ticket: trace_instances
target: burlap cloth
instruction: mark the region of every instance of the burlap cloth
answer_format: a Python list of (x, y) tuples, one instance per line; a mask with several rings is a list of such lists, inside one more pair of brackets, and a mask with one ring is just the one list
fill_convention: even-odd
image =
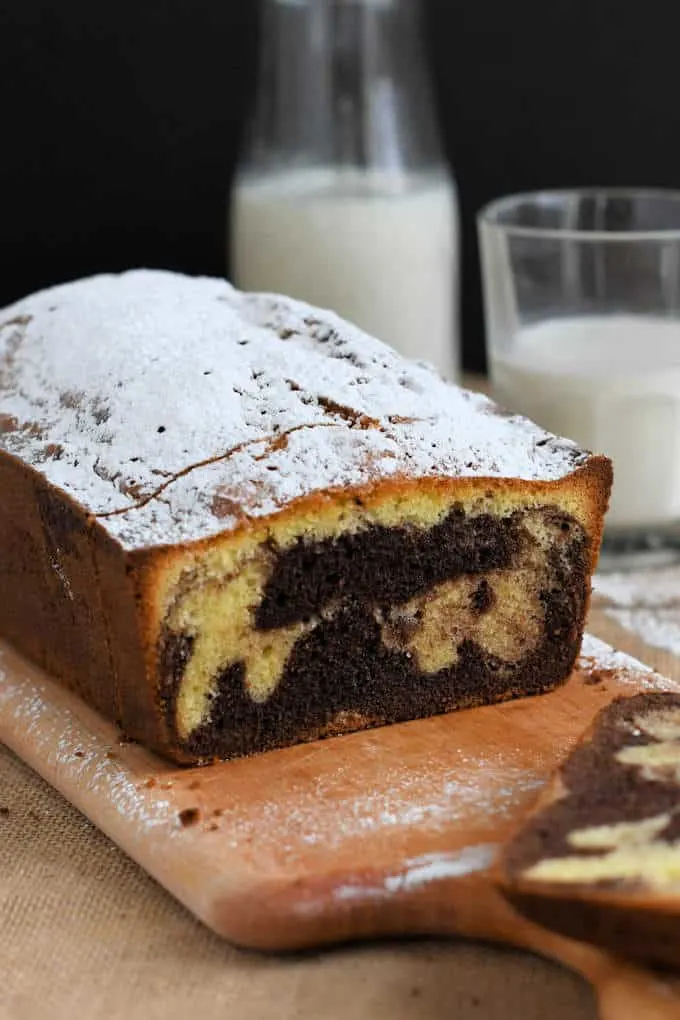
[[(259, 1020), (304, 1018), (402, 1020), (514, 1020), (591, 1020), (595, 1015), (592, 993), (582, 981), (561, 968), (520, 952), (450, 940), (379, 943), (291, 957), (270, 957), (240, 951), (215, 938), (58, 795), (10, 753), (0, 748), (0, 1013), (2, 1020), (45, 1018), (157, 1020)], [(680, 679), (680, 661), (644, 645), (595, 608), (589, 629), (612, 643)]]

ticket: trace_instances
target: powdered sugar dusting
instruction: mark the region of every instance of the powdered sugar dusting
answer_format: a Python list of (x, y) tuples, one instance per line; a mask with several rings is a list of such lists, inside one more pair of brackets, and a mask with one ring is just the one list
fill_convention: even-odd
[(640, 672), (644, 673), (651, 672), (650, 668), (627, 654), (614, 649), (605, 642), (586, 632), (582, 641), (580, 666), (587, 668), (591, 666), (596, 668), (612, 670), (618, 669), (628, 673), (633, 672)]
[(673, 606), (680, 607), (680, 567), (675, 566), (661, 569), (648, 569), (635, 571), (597, 574), (593, 580), (593, 589), (595, 594), (610, 601), (619, 608), (643, 607), (648, 609)]
[(64, 774), (69, 776), (69, 783), (84, 792), (98, 791), (125, 821), (138, 822), (146, 829), (161, 829), (170, 837), (178, 831), (177, 816), (169, 801), (140, 788), (124, 764), (106, 748), (98, 734), (87, 729), (73, 711), (61, 704), (56, 713), (49, 694), (50, 682), (40, 679), (39, 671), (29, 666), (27, 672), (19, 666), (21, 659), (6, 651), (0, 642), (0, 718), (9, 735), (14, 731), (30, 739), (32, 751), (50, 778)]
[[(425, 756), (417, 764), (412, 760), (390, 763), (386, 757), (381, 757), (380, 781), (367, 784), (364, 775), (350, 776), (344, 766), (330, 770), (326, 767), (311, 781), (307, 772), (302, 786), (291, 779), (271, 797), (266, 794), (252, 798), (245, 815), (240, 804), (225, 805), (220, 817), (222, 837), (235, 849), (244, 844), (255, 847), (262, 842), (262, 833), (276, 833), (276, 852), (289, 863), (301, 853), (315, 850), (324, 854), (379, 838), (389, 845), (402, 842), (413, 829), (439, 839), (477, 817), (491, 828), (500, 820), (511, 818), (520, 800), (530, 800), (546, 780), (543, 774), (513, 764), (506, 755), (481, 749), (474, 756), (456, 755), (447, 763)], [(326, 815), (327, 806), (332, 806), (332, 819)]]
[(429, 367), (408, 361), (330, 313), (277, 296), (240, 294), (223, 281), (188, 278), (165, 272), (137, 271), (59, 286), (20, 301), (0, 315), (0, 447), (26, 460), (95, 515), (103, 515), (108, 530), (129, 546), (186, 541), (205, 537), (236, 524), (232, 504), (250, 516), (267, 515), (298, 496), (334, 487), (359, 486), (393, 475), (420, 476), (444, 475), (556, 480), (587, 459), (572, 443), (554, 438), (524, 419), (502, 417), (487, 399), (445, 384)]
[(579, 667), (586, 672), (592, 669), (610, 671), (618, 684), (634, 683), (640, 687), (658, 691), (678, 691), (680, 687), (678, 683), (661, 675), (633, 657), (613, 649), (609, 645), (589, 634), (584, 634)]
[[(488, 817), (508, 817), (518, 796), (525, 796), (542, 785), (543, 777), (528, 770), (514, 767), (502, 757), (480, 751), (473, 762), (461, 757), (453, 768), (438, 770), (435, 762), (425, 762), (421, 768), (388, 768), (378, 791), (366, 791), (347, 800), (338, 813), (337, 836), (342, 839), (372, 832), (426, 825), (434, 831), (441, 831), (469, 813), (472, 805), (478, 805)], [(302, 823), (304, 839), (310, 839), (302, 816), (295, 819), (296, 826)], [(480, 789), (479, 770), (483, 770), (485, 778), (484, 790)]]
[(433, 881), (455, 878), (482, 871), (489, 867), (495, 855), (497, 848), (495, 844), (488, 843), (468, 847), (458, 852), (425, 854), (407, 861), (405, 870), (400, 874), (386, 877), (385, 886), (389, 892), (402, 891), (409, 892)]
[[(348, 902), (355, 904), (362, 901), (388, 898), (399, 893), (409, 893), (419, 891), (422, 887), (431, 883), (460, 878), (487, 870), (495, 858), (498, 848), (497, 844), (485, 843), (470, 846), (459, 851), (427, 853), (406, 860), (399, 870), (386, 875), (380, 883), (347, 883), (334, 888), (333, 897), (337, 902)], [(309, 904), (304, 902), (305, 912), (309, 912)]]
[(674, 610), (627, 609), (607, 608), (604, 613), (622, 627), (634, 634), (649, 646), (665, 651), (680, 658), (680, 611)]
[(672, 566), (664, 568), (633, 570), (625, 572), (597, 574), (592, 585), (596, 595), (607, 600), (609, 604), (603, 607), (604, 614), (622, 628), (643, 641), (646, 645), (669, 653), (680, 658), (680, 566)]

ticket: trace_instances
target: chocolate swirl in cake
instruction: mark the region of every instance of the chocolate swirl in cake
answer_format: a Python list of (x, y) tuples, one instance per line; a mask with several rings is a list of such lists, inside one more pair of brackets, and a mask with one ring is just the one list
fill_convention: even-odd
[[(221, 579), (194, 573), (169, 610), (160, 648), (165, 708), (170, 725), (191, 754), (228, 756), (344, 730), (347, 716), (372, 726), (512, 696), (521, 684), (523, 693), (539, 693), (567, 673), (577, 653), (590, 551), (583, 530), (574, 519), (544, 507), (495, 519), (486, 514), (467, 516), (456, 506), (432, 529), (373, 527), (312, 543), (299, 538), (283, 551), (269, 545), (233, 575)], [(544, 563), (544, 547), (552, 548)]]

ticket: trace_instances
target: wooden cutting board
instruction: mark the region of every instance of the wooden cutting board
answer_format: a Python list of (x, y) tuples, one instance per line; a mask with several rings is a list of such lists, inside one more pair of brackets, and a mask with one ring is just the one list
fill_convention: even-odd
[(496, 891), (487, 874), (497, 848), (535, 798), (548, 776), (601, 707), (616, 696), (646, 689), (680, 690), (680, 685), (643, 670), (628, 660), (614, 670), (609, 648), (589, 638), (584, 658), (566, 686), (548, 695), (339, 738), (200, 769), (177, 769), (136, 745), (122, 742), (118, 730), (0, 642), (0, 737), (209, 927), (240, 945), (264, 949), (292, 949), (362, 937), (406, 933), (451, 934), (506, 942), (555, 957), (588, 977), (599, 993), (602, 1018), (648, 1020), (680, 1016), (680, 987), (579, 944), (555, 937), (519, 918)]

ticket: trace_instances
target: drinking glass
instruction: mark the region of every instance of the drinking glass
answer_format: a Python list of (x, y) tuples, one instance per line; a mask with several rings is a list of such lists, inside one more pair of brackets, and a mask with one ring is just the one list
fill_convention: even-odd
[(680, 192), (636, 189), (586, 189), (530, 193), (502, 198), (483, 208), (478, 218), (488, 357), (494, 397), (509, 409), (526, 415), (551, 431), (573, 439), (586, 448), (612, 457), (615, 479), (605, 533), (605, 551), (612, 553), (680, 547)]

